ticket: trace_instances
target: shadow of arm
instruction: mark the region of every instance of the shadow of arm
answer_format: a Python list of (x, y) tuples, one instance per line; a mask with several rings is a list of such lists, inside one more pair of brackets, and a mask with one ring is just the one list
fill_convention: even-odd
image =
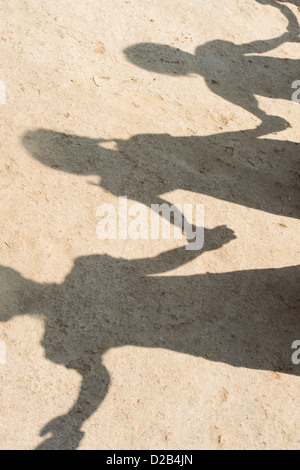
[(285, 5), (280, 4), (276, 1), (272, 0), (255, 0), (259, 3), (265, 5), (270, 5), (280, 10), (283, 15), (287, 18), (288, 22), (287, 32), (280, 36), (269, 40), (259, 40), (246, 44), (240, 46), (243, 54), (254, 53), (262, 53), (270, 51), (275, 49), (281, 45), (287, 42), (299, 42), (299, 38), (300, 28), (297, 18), (290, 8)]
[(140, 263), (143, 265), (143, 269), (146, 274), (159, 274), (168, 272), (184, 265), (200, 256), (205, 252), (219, 249), (224, 245), (235, 239), (236, 237), (233, 231), (224, 225), (212, 229), (204, 229), (204, 247), (200, 250), (187, 250), (187, 245), (159, 254), (157, 257), (133, 261), (136, 263)]

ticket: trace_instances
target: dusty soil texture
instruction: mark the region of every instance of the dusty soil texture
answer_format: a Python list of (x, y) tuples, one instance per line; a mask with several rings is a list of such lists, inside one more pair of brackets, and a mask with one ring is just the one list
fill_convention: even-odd
[[(300, 195), (300, 105), (295, 100), (300, 79), (299, 2), (251, 0), (101, 0), (2, 0), (0, 7), (1, 162), (0, 171), (0, 449), (296, 449), (300, 448), (299, 366), (291, 344), (300, 339), (299, 238)], [(151, 204), (204, 204), (205, 241), (202, 250), (186, 250), (187, 240), (174, 220), (167, 224), (171, 231), (170, 239), (99, 238), (95, 230), (100, 220), (98, 206), (107, 203), (118, 209), (120, 196), (127, 196), (128, 208), (140, 203), (151, 222)]]

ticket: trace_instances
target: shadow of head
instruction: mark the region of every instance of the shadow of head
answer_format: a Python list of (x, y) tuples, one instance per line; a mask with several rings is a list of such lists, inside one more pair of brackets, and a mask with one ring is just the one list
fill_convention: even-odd
[(188, 74), (196, 72), (195, 60), (195, 56), (189, 53), (182, 51), (179, 49), (167, 45), (150, 43), (140, 43), (129, 47), (124, 50), (125, 55), (130, 62), (139, 67), (152, 72), (163, 74), (186, 76)]
[[(93, 175), (99, 173), (99, 154), (95, 151), (103, 140), (61, 133), (46, 129), (39, 129), (26, 132), (22, 138), (22, 143), (26, 150), (37, 160), (46, 166), (69, 173), (83, 175)], [(105, 153), (104, 147), (102, 152)]]

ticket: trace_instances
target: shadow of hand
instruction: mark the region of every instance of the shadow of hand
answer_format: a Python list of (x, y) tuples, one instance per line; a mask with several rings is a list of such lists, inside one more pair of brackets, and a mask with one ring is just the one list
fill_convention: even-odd
[(80, 430), (78, 420), (72, 415), (70, 413), (57, 417), (49, 422), (40, 432), (40, 436), (45, 436), (51, 432), (52, 436), (48, 438), (37, 447), (36, 450), (64, 450), (68, 449), (71, 450), (75, 450), (79, 445), (84, 435), (84, 433)]

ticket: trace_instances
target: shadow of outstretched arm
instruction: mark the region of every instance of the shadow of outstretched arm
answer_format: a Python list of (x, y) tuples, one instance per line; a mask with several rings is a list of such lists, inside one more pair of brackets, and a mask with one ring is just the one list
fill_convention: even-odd
[(1, 266), (0, 269), (0, 322), (6, 322), (16, 316), (25, 314), (32, 315), (40, 315), (41, 307), (49, 289), (49, 285), (45, 284), (45, 285), (37, 283), (29, 279), (24, 278), (20, 273), (9, 267)]
[(103, 365), (101, 361), (95, 362), (91, 365), (90, 363), (88, 372), (85, 367), (84, 370), (78, 370), (82, 375), (82, 381), (80, 391), (77, 399), (74, 405), (67, 414), (55, 418), (51, 421), (41, 430), (40, 435), (45, 436), (52, 434), (47, 439), (38, 446), (35, 450), (75, 450), (79, 445), (84, 435), (81, 428), (84, 423), (97, 409), (105, 397), (109, 388), (110, 378), (109, 373)]
[(165, 273), (180, 267), (194, 260), (205, 252), (219, 249), (224, 245), (237, 238), (236, 237), (233, 230), (224, 225), (223, 226), (219, 226), (213, 229), (204, 229), (204, 247), (200, 250), (186, 250), (186, 245), (160, 254), (154, 258), (150, 258), (132, 261), (134, 266), (140, 265), (147, 275)]
[(269, 40), (262, 40), (254, 41), (248, 44), (241, 45), (242, 52), (244, 54), (257, 52), (262, 53), (270, 51), (274, 49), (287, 42), (299, 42), (300, 40), (299, 33), (300, 35), (300, 28), (298, 20), (296, 16), (289, 7), (278, 2), (274, 0), (255, 0), (259, 3), (265, 5), (270, 5), (280, 10), (283, 15), (287, 18), (288, 22), (287, 32), (280, 36)]

